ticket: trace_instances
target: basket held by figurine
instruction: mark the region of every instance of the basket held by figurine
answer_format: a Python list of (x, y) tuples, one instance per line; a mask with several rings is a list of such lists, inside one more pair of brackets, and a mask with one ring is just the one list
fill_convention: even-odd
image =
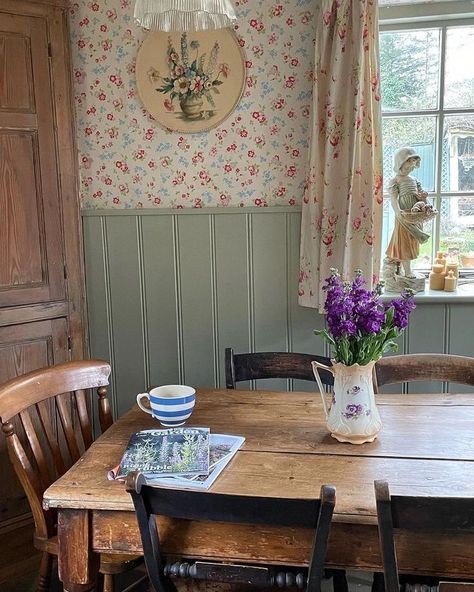
[(436, 210), (431, 209), (427, 209), (423, 211), (402, 210), (401, 213), (403, 217), (407, 222), (415, 224), (425, 223), (435, 218), (438, 213)]

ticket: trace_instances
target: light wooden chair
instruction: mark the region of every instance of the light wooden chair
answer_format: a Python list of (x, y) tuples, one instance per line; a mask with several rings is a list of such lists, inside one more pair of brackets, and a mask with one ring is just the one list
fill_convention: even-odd
[[(474, 533), (474, 498), (436, 497), (396, 496), (391, 495), (387, 481), (374, 481), (380, 546), (384, 572), (385, 592), (400, 592), (400, 584), (394, 535), (397, 528), (412, 531), (433, 531), (433, 536), (441, 536), (440, 531), (444, 530)], [(468, 588), (461, 588), (467, 592), (473, 592)], [(445, 592), (460, 592), (453, 589)], [(443, 584), (445, 589), (449, 584)], [(440, 592), (442, 588), (440, 583)]]
[[(322, 486), (319, 499), (292, 499), (259, 497), (240, 495), (211, 494), (207, 492), (176, 490), (146, 486), (143, 474), (135, 472), (127, 476), (126, 486), (135, 506), (147, 570), (155, 592), (175, 592), (176, 588), (169, 576), (173, 575), (214, 582), (231, 582), (235, 584), (252, 584), (259, 589), (272, 585), (281, 586), (295, 585), (308, 592), (320, 592), (329, 533), (335, 502), (335, 489), (330, 486)], [(165, 516), (183, 520), (226, 522), (240, 524), (304, 527), (315, 529), (313, 546), (308, 570), (297, 568), (286, 571), (284, 567), (278, 568), (274, 566), (234, 565), (218, 562), (180, 562), (174, 559), (169, 562), (161, 553), (159, 535), (156, 520), (157, 516)]]
[[(36, 548), (43, 552), (40, 568), (37, 592), (48, 592), (50, 585), (53, 559), (58, 553), (56, 511), (42, 509), (42, 499), (44, 491), (71, 466), (76, 462), (93, 441), (93, 433), (87, 389), (97, 388), (98, 398), (98, 414), (101, 430), (105, 431), (113, 422), (106, 390), (111, 369), (107, 362), (95, 360), (88, 360), (63, 363), (31, 372), (13, 379), (0, 386), (0, 417), (7, 444), (8, 454), (29, 501), (35, 524), (34, 544)], [(101, 555), (100, 571), (104, 576), (104, 592), (113, 592), (113, 575), (135, 567), (143, 559), (137, 556)]]
[(377, 361), (374, 368), (374, 385), (377, 393), (381, 386), (406, 382), (436, 380), (474, 386), (474, 358), (455, 355), (426, 353), (428, 354), (407, 354), (384, 357)]
[[(283, 352), (262, 352), (235, 354), (232, 348), (225, 348), (225, 365), (226, 387), (235, 390), (237, 382), (251, 380), (272, 378), (297, 379), (315, 382), (311, 361), (315, 360), (329, 366), (333, 365), (329, 358), (312, 354)], [(320, 376), (323, 384), (332, 385), (334, 381), (331, 373), (320, 369)]]

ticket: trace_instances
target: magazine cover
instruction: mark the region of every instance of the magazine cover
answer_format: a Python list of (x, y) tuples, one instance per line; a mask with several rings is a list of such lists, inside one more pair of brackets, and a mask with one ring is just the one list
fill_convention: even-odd
[(191, 428), (183, 427), (158, 430), (143, 430), (132, 435), (118, 469), (115, 478), (124, 478), (129, 472), (137, 470), (143, 472), (146, 477), (172, 475), (207, 475), (209, 471), (209, 428)]
[(154, 486), (165, 487), (170, 487), (182, 489), (203, 489), (207, 490), (214, 482), (222, 471), (245, 441), (245, 437), (219, 434), (210, 434), (210, 456), (209, 473), (201, 475), (193, 475), (189, 474), (182, 476), (173, 476), (169, 477), (155, 476), (147, 477), (147, 484)]

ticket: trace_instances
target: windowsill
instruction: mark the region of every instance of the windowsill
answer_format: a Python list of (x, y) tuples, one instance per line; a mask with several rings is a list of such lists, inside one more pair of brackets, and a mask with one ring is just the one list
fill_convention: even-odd
[[(453, 303), (474, 302), (474, 283), (464, 284), (458, 285), (458, 286), (455, 292), (448, 292), (436, 290), (429, 290), (427, 281), (426, 287), (424, 292), (419, 292), (415, 294), (415, 301), (419, 303)], [(385, 292), (382, 296), (382, 301), (388, 301), (400, 295), (395, 292)]]

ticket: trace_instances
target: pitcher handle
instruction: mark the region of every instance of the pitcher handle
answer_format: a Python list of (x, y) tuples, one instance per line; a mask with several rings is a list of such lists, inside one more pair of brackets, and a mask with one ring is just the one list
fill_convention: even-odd
[(327, 420), (329, 416), (329, 411), (330, 409), (326, 401), (324, 388), (321, 379), (319, 375), (318, 368), (328, 371), (334, 376), (334, 371), (331, 366), (328, 366), (317, 361), (311, 361), (313, 372), (317, 383), (321, 398), (324, 412)]

